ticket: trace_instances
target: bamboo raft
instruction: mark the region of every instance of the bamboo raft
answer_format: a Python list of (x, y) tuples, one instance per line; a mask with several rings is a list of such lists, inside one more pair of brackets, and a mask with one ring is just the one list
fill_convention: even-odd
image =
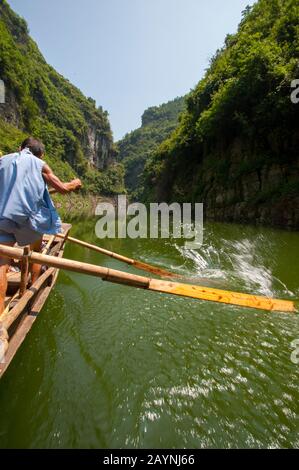
[[(0, 378), (4, 374), (39, 314), (56, 282), (59, 272), (59, 268), (45, 266), (44, 271), (33, 285), (27, 289), (28, 275), (28, 269), (29, 261), (25, 259), (22, 264), (21, 272), (10, 272), (7, 274), (8, 282), (8, 294), (5, 300), (6, 307), (4, 311), (0, 316)], [(41, 254), (53, 256), (58, 259), (62, 259), (64, 251), (65, 238), (58, 237), (45, 235), (43, 240), (45, 245)], [(71, 225), (67, 224), (63, 224), (63, 233), (64, 237), (68, 235)], [(26, 257), (27, 249), (23, 249)]]
[[(276, 299), (244, 293), (228, 291), (168, 280), (158, 279), (137, 275), (100, 266), (63, 258), (64, 246), (67, 240), (111, 257), (142, 270), (158, 275), (164, 274), (166, 278), (178, 276), (168, 271), (122, 256), (68, 236), (71, 226), (63, 223), (63, 234), (44, 237), (45, 246), (41, 253), (32, 252), (27, 248), (16, 248), (0, 245), (0, 255), (8, 258), (22, 261), (21, 273), (15, 274), (8, 274), (9, 290), (10, 294), (6, 300), (7, 305), (4, 311), (0, 316), (0, 378), (4, 374), (41, 310), (46, 300), (54, 286), (60, 269), (98, 277), (105, 281), (129, 286), (146, 290), (189, 298), (215, 302), (268, 311), (274, 311), (290, 313), (296, 313), (294, 301)], [(27, 289), (28, 267), (31, 262), (44, 266), (44, 271), (31, 287)], [(4, 359), (1, 364), (1, 357), (4, 353)]]

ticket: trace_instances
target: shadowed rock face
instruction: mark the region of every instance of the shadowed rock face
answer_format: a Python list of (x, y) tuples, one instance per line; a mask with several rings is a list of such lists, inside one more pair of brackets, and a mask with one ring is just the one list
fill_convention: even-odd
[(14, 125), (17, 127), (20, 127), (22, 119), (15, 95), (14, 94), (3, 82), (3, 86), (5, 90), (4, 99), (5, 97), (5, 102), (3, 103), (0, 102), (0, 116), (4, 118), (5, 121)]
[(263, 163), (258, 163), (254, 169), (250, 169), (254, 160), (255, 155), (247, 155), (238, 141), (223, 157), (226, 163), (225, 174), (221, 181), (214, 169), (206, 169), (209, 164), (208, 159), (198, 166), (193, 183), (195, 186), (199, 173), (202, 186), (202, 199), (205, 204), (205, 214), (208, 219), (221, 221), (236, 222), (245, 222), (299, 229), (299, 196), (298, 191), (299, 157), (289, 162), (281, 160), (280, 162), (270, 160)]
[(219, 221), (261, 224), (299, 230), (299, 191), (298, 187), (299, 173), (299, 157), (287, 162), (281, 158), (281, 162), (268, 160), (254, 164), (257, 155), (248, 155), (245, 150), (240, 147), (238, 153), (230, 147), (223, 155), (218, 154), (218, 158), (222, 163), (221, 171), (213, 165), (216, 163), (207, 156), (202, 162), (192, 166), (189, 173), (185, 173), (181, 179), (179, 169), (175, 175), (169, 173), (164, 176), (164, 181), (158, 181), (156, 192), (152, 199), (173, 201), (178, 200), (184, 201), (203, 202), (205, 217), (210, 220)]

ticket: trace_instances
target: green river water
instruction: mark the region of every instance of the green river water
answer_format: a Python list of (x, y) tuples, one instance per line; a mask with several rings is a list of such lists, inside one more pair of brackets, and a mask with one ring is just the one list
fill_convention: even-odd
[[(299, 315), (271, 313), (164, 295), (112, 284), (74, 273), (61, 272), (56, 287), (0, 384), (0, 447), (45, 448), (134, 448), (299, 447), (299, 365), (291, 361), (292, 341), (299, 338)], [(299, 234), (270, 229), (223, 224), (205, 224), (204, 245), (199, 251), (186, 251), (181, 240), (97, 240), (94, 233), (96, 218), (83, 218), (73, 222), (72, 235), (130, 256), (194, 277), (195, 282), (205, 278), (209, 286), (294, 299), (299, 299)], [(111, 259), (68, 243), (65, 253), (66, 257), (142, 274)]]

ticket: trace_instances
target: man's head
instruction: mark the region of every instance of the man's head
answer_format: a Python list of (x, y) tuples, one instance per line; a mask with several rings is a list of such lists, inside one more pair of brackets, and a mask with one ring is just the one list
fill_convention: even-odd
[(34, 155), (39, 158), (42, 158), (45, 152), (45, 147), (43, 143), (37, 139), (36, 139), (32, 137), (28, 137), (28, 138), (24, 140), (24, 141), (21, 145), (21, 150), (28, 148), (31, 152)]

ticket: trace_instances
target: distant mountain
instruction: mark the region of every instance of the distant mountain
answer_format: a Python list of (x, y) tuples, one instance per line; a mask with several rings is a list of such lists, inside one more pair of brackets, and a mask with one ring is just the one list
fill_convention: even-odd
[(124, 164), (125, 170), (125, 185), (131, 196), (138, 198), (143, 191), (143, 172), (145, 164), (156, 149), (158, 148), (159, 144), (165, 140), (177, 126), (180, 113), (185, 109), (185, 98), (177, 98), (160, 106), (151, 107), (145, 111), (142, 117), (142, 126), (128, 134), (117, 144), (119, 152), (118, 159)]
[(248, 7), (243, 13), (243, 18), (236, 34), (227, 36), (224, 47), (216, 53), (205, 76), (187, 98), (187, 108), (181, 117), (178, 127), (160, 146), (147, 164), (144, 179), (144, 197), (148, 200), (159, 201), (204, 202), (206, 216), (211, 219), (225, 221), (250, 222), (275, 225), (299, 229), (299, 105), (291, 101), (291, 82), (299, 77), (299, 11), (298, 0), (260, 0), (252, 7)]
[(31, 134), (44, 141), (47, 152), (47, 159), (59, 176), (67, 178), (77, 175), (83, 178), (86, 190), (98, 193), (111, 193), (123, 190), (122, 180), (123, 176), (122, 167), (115, 163), (115, 150), (107, 112), (103, 111), (101, 107), (97, 108), (94, 99), (86, 98), (79, 90), (47, 64), (34, 41), (30, 38), (26, 22), (13, 12), (5, 0), (0, 0), (0, 77), (5, 83), (6, 102), (0, 105), (0, 154), (15, 151), (26, 134)]

